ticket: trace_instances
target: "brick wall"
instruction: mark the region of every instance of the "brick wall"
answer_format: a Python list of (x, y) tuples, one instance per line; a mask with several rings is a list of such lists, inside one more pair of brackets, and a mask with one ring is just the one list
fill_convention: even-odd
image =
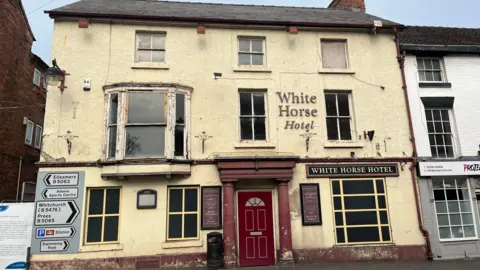
[(333, 0), (328, 7), (331, 8), (335, 8), (339, 9), (346, 8), (355, 8), (359, 9), (364, 12), (366, 11), (365, 1), (363, 0)]
[(38, 105), (45, 104), (45, 91), (33, 84), (34, 68), (45, 72), (46, 66), (30, 54), (33, 40), (26, 23), (18, 0), (0, 0), (0, 49), (0, 172), (0, 201), (16, 199), (17, 181), (20, 158), (22, 158), (21, 182), (27, 181), (36, 182), (36, 170), (35, 161), (39, 160), (40, 151), (24, 143), (26, 126), (22, 123), (25, 116), (43, 127), (44, 107)]

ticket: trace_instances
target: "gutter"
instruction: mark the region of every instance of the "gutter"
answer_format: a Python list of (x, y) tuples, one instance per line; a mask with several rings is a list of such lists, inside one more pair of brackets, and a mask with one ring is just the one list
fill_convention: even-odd
[(397, 61), (398, 61), (402, 77), (402, 88), (403, 88), (406, 105), (409, 127), (410, 134), (413, 151), (413, 161), (410, 167), (411, 176), (414, 192), (417, 217), (419, 228), (423, 235), (426, 243), (427, 253), (428, 260), (433, 260), (433, 256), (430, 238), (430, 234), (423, 225), (420, 204), (419, 199), (419, 195), (416, 176), (417, 157), (417, 150), (415, 137), (413, 127), (410, 105), (409, 104), (409, 98), (405, 72), (405, 51), (403, 54), (401, 53), (399, 37), (398, 36), (397, 28), (394, 28), (395, 41), (396, 45), (397, 53)]
[[(205, 18), (187, 17), (175, 17), (153, 16), (122, 14), (102, 14), (70, 12), (52, 11), (45, 11), (46, 14), (49, 14), (50, 18), (54, 19), (60, 17), (76, 18), (105, 19), (126, 19), (150, 21), (167, 21), (182, 22), (205, 23), (233, 24), (246, 25), (287, 26), (321, 27), (336, 28), (341, 28), (372, 29), (374, 26), (372, 20), (372, 24), (349, 24), (343, 23), (339, 24), (329, 23), (315, 23), (305, 22), (283, 21), (260, 21), (236, 19)], [(388, 25), (384, 25), (381, 29), (404, 29), (406, 26), (399, 24), (392, 24)]]

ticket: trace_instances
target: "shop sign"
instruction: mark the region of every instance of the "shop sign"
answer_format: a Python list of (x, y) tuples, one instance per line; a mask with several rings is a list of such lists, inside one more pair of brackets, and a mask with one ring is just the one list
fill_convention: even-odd
[(77, 253), (80, 245), (80, 237), (81, 223), (81, 210), (83, 206), (84, 181), (85, 172), (39, 172), (37, 180), (34, 227), (31, 248), (31, 254), (54, 253), (58, 253), (62, 254), (71, 253)]
[(318, 184), (300, 184), (301, 197), (302, 217), (302, 223), (304, 226), (315, 225), (322, 225), (322, 221), (320, 203), (320, 199), (319, 188)]
[(202, 215), (201, 219), (202, 223), (201, 226), (203, 230), (222, 229), (222, 218), (221, 209), (222, 205), (221, 200), (221, 186), (215, 186), (213, 187), (202, 187), (201, 195), (202, 201)]
[(396, 164), (344, 164), (340, 165), (336, 164), (330, 165), (307, 165), (307, 177), (310, 178), (340, 177), (389, 177), (393, 176), (395, 177), (399, 176), (398, 165)]
[(419, 172), (421, 176), (443, 176), (466, 175), (480, 175), (480, 161), (447, 161), (443, 162), (419, 162)]

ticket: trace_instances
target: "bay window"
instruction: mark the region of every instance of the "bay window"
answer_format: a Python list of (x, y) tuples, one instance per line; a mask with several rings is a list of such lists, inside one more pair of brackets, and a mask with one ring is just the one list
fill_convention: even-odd
[(187, 152), (187, 115), (188, 101), (187, 96), (191, 93), (179, 88), (154, 88), (150, 87), (142, 88), (138, 87), (126, 88), (107, 90), (107, 110), (106, 145), (107, 159), (114, 160), (150, 158), (186, 158)]

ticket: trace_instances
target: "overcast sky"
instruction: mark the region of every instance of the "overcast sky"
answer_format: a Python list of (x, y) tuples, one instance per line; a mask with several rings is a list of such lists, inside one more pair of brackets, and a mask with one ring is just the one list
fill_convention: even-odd
[[(367, 12), (374, 15), (400, 23), (408, 25), (420, 25), (443, 26), (459, 27), (480, 28), (480, 21), (479, 16), (480, 4), (480, 0), (366, 0)], [(51, 40), (53, 29), (53, 21), (42, 11), (53, 9), (79, 0), (23, 0), (24, 5), (33, 31), (37, 40), (34, 44), (33, 48), (33, 52), (40, 56), (45, 62), (50, 62), (51, 44)], [(203, 2), (270, 5), (326, 7), (332, 0), (212, 0), (208, 1), (196, 0), (190, 0), (190, 2)]]

